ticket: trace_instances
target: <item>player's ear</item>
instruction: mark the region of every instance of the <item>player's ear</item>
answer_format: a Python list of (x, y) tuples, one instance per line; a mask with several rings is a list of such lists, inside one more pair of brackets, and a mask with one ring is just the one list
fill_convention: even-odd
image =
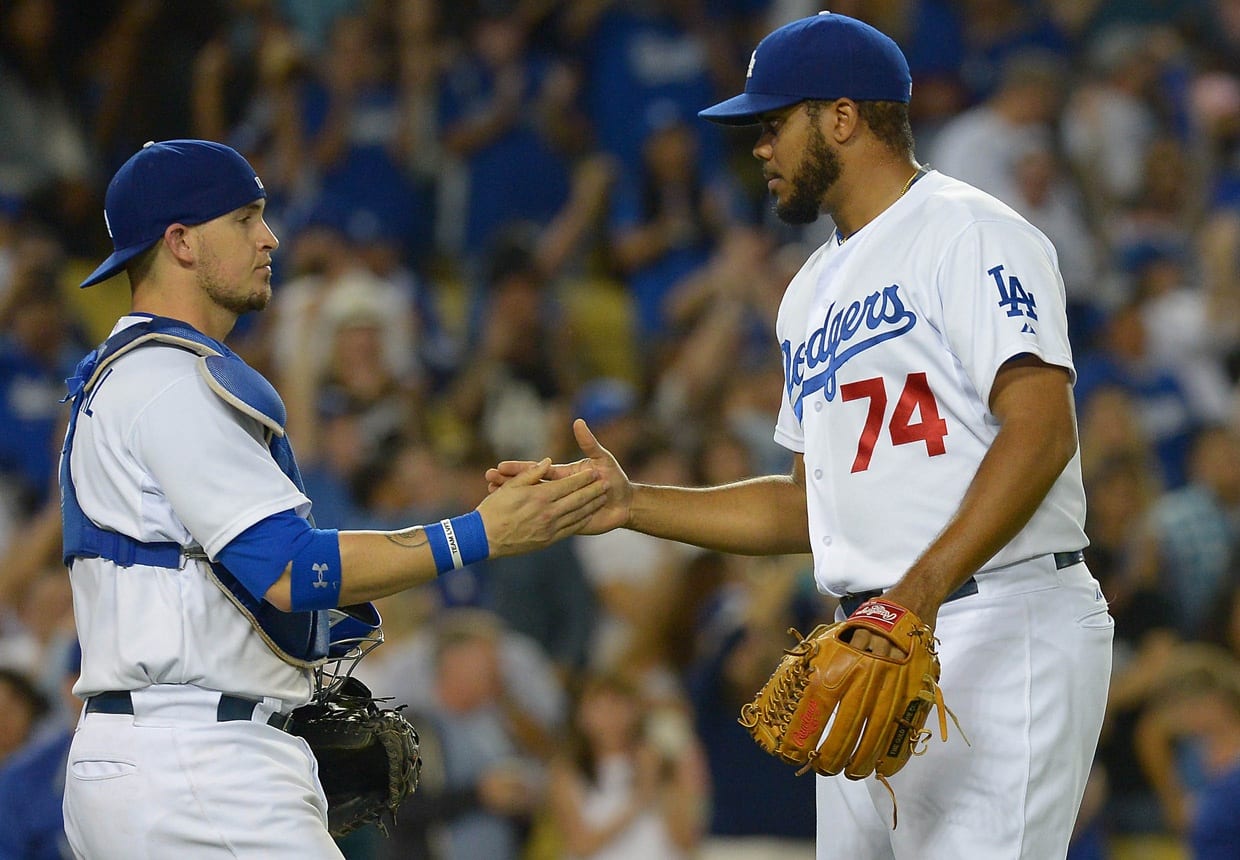
[(843, 144), (854, 136), (860, 123), (860, 115), (857, 105), (852, 99), (842, 98), (830, 103), (828, 110), (823, 111), (823, 133), (834, 140), (838, 144)]
[(173, 223), (166, 228), (162, 241), (175, 258), (182, 264), (193, 264), (196, 255), (194, 248), (189, 239), (190, 227), (180, 223)]

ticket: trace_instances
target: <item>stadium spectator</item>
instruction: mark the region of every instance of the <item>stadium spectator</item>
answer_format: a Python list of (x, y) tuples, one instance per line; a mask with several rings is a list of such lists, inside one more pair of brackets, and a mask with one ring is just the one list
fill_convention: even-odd
[(1213, 606), (1229, 585), (1228, 579), (1240, 558), (1240, 531), (1237, 527), (1237, 513), (1240, 509), (1240, 435), (1233, 428), (1209, 427), (1194, 436), (1189, 456), (1188, 483), (1162, 496), (1149, 512), (1147, 543), (1143, 548), (1150, 563), (1156, 565), (1158, 589), (1174, 610), (1176, 626), (1185, 639), (1200, 635)]
[[(471, 29), (467, 49), (446, 69), (441, 80), (439, 104), (440, 142), (444, 151), (459, 160), (465, 171), (464, 205), (451, 246), (477, 267), (506, 224), (524, 220), (546, 223), (563, 207), (569, 196), (570, 172), (568, 149), (558, 134), (577, 127), (573, 119), (576, 84), (574, 74), (562, 60), (536, 53), (529, 47), (527, 27), (514, 3), (482, 3)], [(465, 275), (477, 276), (467, 265)]]
[(1159, 129), (1155, 100), (1161, 58), (1156, 53), (1155, 33), (1149, 29), (1130, 25), (1118, 25), (1094, 39), (1088, 58), (1089, 70), (1087, 78), (1075, 88), (1064, 110), (1062, 134), (1065, 153), (1081, 178), (1086, 195), (1098, 212), (1135, 200), (1142, 187), (1145, 156)]
[(574, 707), (568, 743), (552, 765), (549, 786), (551, 812), (566, 860), (683, 860), (693, 856), (701, 839), (708, 799), (703, 753), (685, 714), (678, 710), (649, 708), (638, 689), (620, 677), (586, 676)]
[(55, 239), (30, 233), (17, 243), (7, 289), (0, 289), (0, 425), (7, 431), (0, 435), (0, 483), (11, 485), (11, 498), (25, 515), (34, 512), (47, 497), (54, 484), (56, 460), (59, 450), (58, 428), (62, 427), (63, 380), (70, 375), (83, 346), (77, 326), (61, 293), (58, 280), (64, 264), (63, 251)]
[(673, 103), (658, 103), (648, 108), (650, 129), (642, 144), (640, 164), (620, 181), (615, 191), (610, 226), (616, 261), (624, 275), (635, 304), (638, 342), (645, 350), (658, 349), (671, 331), (664, 303), (677, 283), (707, 263), (731, 217), (728, 189), (701, 159), (699, 144), (687, 120)]
[(1183, 386), (1170, 371), (1154, 363), (1149, 353), (1148, 334), (1140, 303), (1131, 301), (1113, 312), (1104, 323), (1095, 347), (1076, 359), (1077, 379), (1074, 391), (1079, 412), (1088, 410), (1094, 393), (1103, 388), (1121, 387), (1134, 402), (1136, 417), (1156, 454), (1161, 478), (1167, 487), (1177, 487), (1184, 483), (1187, 450), (1195, 425), (1193, 413)]
[(49, 703), (30, 677), (18, 670), (0, 667), (0, 764), (9, 760), (31, 737), (41, 719), (48, 713)]
[(81, 660), (80, 648), (75, 639), (63, 656), (48, 662), (58, 668), (56, 681), (57, 715), (19, 751), (5, 760), (0, 767), (0, 856), (8, 860), (63, 860), (72, 856), (64, 828), (62, 808), (64, 788), (64, 774), (73, 733), (82, 704), (72, 693), (72, 686), (77, 681)]
[(490, 451), (518, 457), (531, 456), (550, 448), (555, 426), (574, 387), (575, 370), (567, 340), (571, 334), (560, 324), (562, 309), (523, 229), (509, 230), (491, 251), (485, 285), (478, 299), (479, 332), (469, 345), (448, 394), (454, 417)]
[(35, 209), (61, 232), (71, 232), (97, 204), (98, 192), (93, 183), (97, 162), (85, 130), (85, 120), (78, 108), (78, 94), (72, 91), (65, 46), (59, 31), (57, 5), (49, 0), (15, 0), (0, 10), (0, 200)]
[(1016, 159), (1040, 138), (1048, 138), (1051, 132), (1050, 123), (1060, 103), (1064, 80), (1061, 64), (1052, 54), (1028, 52), (1014, 55), (1005, 60), (1000, 84), (987, 100), (948, 121), (935, 137), (933, 147), (926, 155), (927, 161), (939, 171), (974, 185), (1017, 208)]
[(1226, 369), (1227, 358), (1240, 346), (1240, 330), (1234, 317), (1236, 286), (1213, 279), (1205, 284), (1199, 283), (1187, 249), (1173, 244), (1155, 242), (1128, 248), (1125, 252), (1125, 268), (1133, 278), (1135, 291), (1141, 302), (1151, 362), (1171, 371), (1183, 387), (1195, 420), (1201, 424), (1226, 421), (1232, 408), (1234, 385)]
[[(692, 118), (715, 94), (712, 72), (718, 66), (713, 54), (721, 46), (707, 34), (704, 4), (697, 0), (647, 3), (630, 0), (606, 0), (602, 2), (565, 3), (563, 26), (566, 39), (584, 67), (583, 100), (601, 148), (618, 159), (624, 170), (637, 171), (649, 131), (658, 125), (649, 123), (649, 110)], [(722, 147), (718, 133), (702, 122), (692, 127), (703, 173), (710, 174), (721, 159)]]
[(1221, 860), (1235, 856), (1240, 849), (1240, 669), (1232, 655), (1205, 645), (1185, 645), (1176, 653), (1164, 676), (1159, 693), (1139, 723), (1137, 751), (1142, 766), (1156, 787), (1166, 815), (1177, 831), (1187, 833), (1195, 860)]
[[(406, 689), (401, 699), (412, 704), (410, 717), (422, 732), (425, 763), (420, 788), (403, 807), (392, 837), (380, 847), (393, 860), (430, 855), (445, 860), (473, 860), (484, 857), (505, 860), (520, 859), (529, 822), (542, 802), (546, 781), (544, 762), (553, 747), (550, 731), (556, 723), (525, 708), (504, 665), (512, 666), (513, 642), (493, 620), (473, 612), (464, 610), (442, 616), (431, 644), (430, 675), (421, 675), (423, 689)], [(540, 702), (543, 709), (554, 703), (551, 696)], [(427, 847), (432, 842), (438, 846), (434, 856)]]
[(402, 151), (402, 99), (394, 40), (389, 23), (358, 12), (339, 16), (331, 25), (329, 44), (318, 67), (320, 74), (308, 89), (303, 108), (303, 127), (306, 138), (306, 151), (314, 167), (320, 198), (327, 197), (354, 235), (364, 234), (380, 225), (385, 232), (414, 247), (429, 247), (433, 227), (428, 214), (434, 210), (432, 190), (411, 180)]

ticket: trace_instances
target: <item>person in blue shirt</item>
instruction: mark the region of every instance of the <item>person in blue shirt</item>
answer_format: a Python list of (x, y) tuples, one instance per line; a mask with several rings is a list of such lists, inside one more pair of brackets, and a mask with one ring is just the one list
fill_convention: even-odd
[(706, 266), (732, 220), (733, 194), (723, 174), (712, 172), (709, 163), (703, 163), (699, 143), (686, 118), (672, 102), (662, 102), (650, 107), (639, 124), (648, 128), (639, 168), (625, 174), (614, 190), (609, 224), (615, 259), (624, 276), (632, 298), (638, 342), (646, 352), (671, 334), (672, 327), (665, 309), (667, 299), (681, 281)]
[(430, 247), (434, 190), (413, 178), (402, 152), (402, 96), (393, 48), (373, 22), (360, 14), (342, 16), (332, 25), (329, 50), (320, 76), (307, 87), (302, 107), (307, 149), (312, 154), (320, 181), (319, 198), (339, 211), (335, 213), (350, 234), (359, 238), (371, 238), (379, 233), (419, 251)]
[(1085, 354), (1076, 364), (1077, 378), (1074, 392), (1078, 413), (1084, 413), (1094, 393), (1110, 386), (1120, 387), (1134, 400), (1146, 435), (1153, 444), (1164, 485), (1169, 488), (1181, 487), (1185, 483), (1188, 450), (1196, 425), (1185, 389), (1169, 370), (1152, 363), (1147, 353), (1145, 324), (1139, 303), (1133, 302), (1116, 310), (1105, 323), (1099, 347)]
[(18, 253), (11, 285), (0, 303), (0, 428), (0, 474), (8, 477), (22, 503), (32, 510), (45, 499), (53, 481), (59, 445), (56, 429), (62, 413), (63, 380), (71, 374), (82, 347), (61, 300), (57, 281), (60, 251), (53, 241), (31, 237)]
[(60, 686), (62, 708), (29, 743), (7, 759), (0, 768), (0, 860), (66, 860), (73, 857), (64, 830), (62, 807), (66, 764), (75, 721), (82, 704), (71, 693), (80, 669), (81, 652), (76, 639), (68, 649)]
[[(699, 21), (694, 21), (692, 4), (620, 2), (601, 4), (574, 4), (573, 14), (566, 17), (565, 29), (584, 67), (583, 100), (596, 132), (599, 146), (618, 159), (626, 170), (637, 170), (641, 163), (643, 146), (650, 129), (640, 121), (650, 106), (660, 102), (674, 104), (686, 118), (715, 99), (716, 91), (710, 68), (712, 46)], [(719, 165), (723, 158), (723, 138), (718, 130), (696, 122), (691, 130), (697, 139), (702, 165)]]
[(1138, 732), (1137, 756), (1157, 788), (1167, 818), (1186, 835), (1193, 860), (1230, 860), (1240, 855), (1240, 664), (1233, 653), (1213, 645), (1193, 643), (1183, 645), (1172, 655), (1171, 666), (1154, 704), (1143, 717)]
[(466, 253), (484, 253), (494, 244), (501, 229), (510, 222), (526, 220), (539, 224), (547, 224), (568, 200), (570, 177), (569, 158), (560, 131), (572, 138), (575, 78), (564, 64), (530, 50), (525, 26), (515, 12), (484, 9), (471, 31), (469, 50), (446, 70), (441, 80), (439, 102), (440, 142), (446, 152), (463, 162), (467, 176), (464, 235), (456, 238)]

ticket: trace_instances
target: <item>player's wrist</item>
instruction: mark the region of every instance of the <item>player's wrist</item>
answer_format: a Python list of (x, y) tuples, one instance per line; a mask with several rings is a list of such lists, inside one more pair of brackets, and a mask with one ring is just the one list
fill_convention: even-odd
[(481, 513), (475, 510), (466, 514), (423, 526), (439, 575), (490, 557), (490, 547)]
[(653, 527), (658, 509), (657, 488), (651, 485), (631, 483), (628, 489), (627, 499), (622, 499), (623, 519), (619, 527), (646, 533), (652, 533), (648, 530)]

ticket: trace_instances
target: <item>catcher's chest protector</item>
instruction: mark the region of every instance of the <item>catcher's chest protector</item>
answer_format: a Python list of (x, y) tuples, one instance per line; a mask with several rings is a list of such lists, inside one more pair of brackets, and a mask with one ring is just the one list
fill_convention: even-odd
[[(286, 412), (282, 399), (269, 382), (224, 344), (179, 321), (155, 316), (118, 332), (82, 360), (68, 383), (72, 407), (60, 464), (64, 563), (68, 565), (74, 557), (103, 557), (126, 567), (135, 563), (176, 569), (183, 565), (186, 548), (170, 543), (145, 543), (95, 525), (79, 508), (69, 463), (78, 416), (88, 406), (91, 390), (103, 379), (110, 364), (132, 350), (150, 345), (172, 346), (193, 352), (200, 357), (199, 370), (210, 389), (237, 410), (260, 423), (265, 430), (269, 451), (280, 468), (301, 491), (305, 488), (284, 428)], [(255, 599), (223, 565), (210, 563), (211, 577), (239, 611), (244, 614), (267, 645), (285, 662), (305, 669), (317, 666), (328, 656), (331, 627), (327, 611), (282, 612), (265, 601)]]

